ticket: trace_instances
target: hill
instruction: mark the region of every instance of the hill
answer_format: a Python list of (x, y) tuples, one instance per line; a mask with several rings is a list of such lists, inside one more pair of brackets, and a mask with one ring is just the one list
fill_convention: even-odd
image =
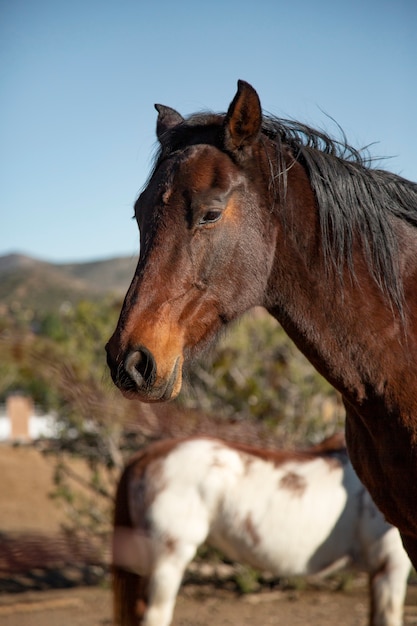
[(29, 309), (37, 313), (45, 311), (55, 310), (67, 302), (74, 304), (83, 299), (87, 298), (96, 300), (108, 296), (122, 299), (128, 287), (133, 275), (137, 259), (132, 257), (101, 260), (86, 263), (56, 264), (50, 263), (19, 254), (12, 254), (0, 257), (0, 314), (8, 311), (25, 310)]

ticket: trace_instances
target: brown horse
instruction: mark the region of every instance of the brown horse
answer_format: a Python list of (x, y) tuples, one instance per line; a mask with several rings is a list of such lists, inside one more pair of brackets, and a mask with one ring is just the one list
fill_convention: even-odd
[(263, 305), (279, 322), (312, 364), (343, 396), (347, 412), (346, 425), (348, 448), (354, 467), (388, 520), (398, 526), (413, 563), (417, 564), (417, 185), (389, 172), (373, 169), (369, 161), (348, 145), (301, 124), (263, 116), (258, 95), (250, 85), (239, 80), (237, 92), (226, 114), (198, 114), (186, 119), (172, 109), (158, 104), (157, 132), (160, 149), (150, 177), (134, 208), (141, 235), (139, 263), (122, 309), (118, 325), (106, 348), (113, 380), (125, 395), (150, 402), (173, 399), (181, 389), (183, 367), (218, 335), (220, 329), (255, 305)]

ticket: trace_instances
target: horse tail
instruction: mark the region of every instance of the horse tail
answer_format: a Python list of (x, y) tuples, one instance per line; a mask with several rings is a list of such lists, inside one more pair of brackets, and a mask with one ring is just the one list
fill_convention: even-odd
[(118, 483), (115, 501), (113, 532), (112, 585), (113, 599), (113, 617), (115, 626), (139, 626), (146, 608), (148, 582), (147, 578), (122, 566), (125, 559), (121, 553), (128, 551), (134, 528), (129, 507), (128, 492), (129, 478), (131, 463), (124, 470)]

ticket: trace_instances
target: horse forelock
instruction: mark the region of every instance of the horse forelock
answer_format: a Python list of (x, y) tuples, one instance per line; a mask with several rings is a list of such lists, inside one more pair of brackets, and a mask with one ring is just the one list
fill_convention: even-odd
[(155, 158), (154, 168), (157, 168), (161, 161), (172, 154), (192, 145), (201, 144), (212, 145), (221, 148), (223, 144), (223, 127), (224, 115), (208, 113), (203, 114), (194, 114), (170, 129), (164, 134)]

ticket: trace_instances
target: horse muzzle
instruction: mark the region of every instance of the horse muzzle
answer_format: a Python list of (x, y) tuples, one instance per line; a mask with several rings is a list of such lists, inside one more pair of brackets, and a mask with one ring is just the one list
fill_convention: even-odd
[(106, 345), (107, 361), (111, 374), (114, 383), (127, 398), (138, 399), (145, 402), (162, 402), (170, 400), (177, 396), (182, 386), (182, 360), (180, 356), (177, 357), (165, 375), (159, 374), (156, 359), (150, 350), (143, 346), (138, 346), (128, 351), (120, 358), (113, 358), (110, 342)]

